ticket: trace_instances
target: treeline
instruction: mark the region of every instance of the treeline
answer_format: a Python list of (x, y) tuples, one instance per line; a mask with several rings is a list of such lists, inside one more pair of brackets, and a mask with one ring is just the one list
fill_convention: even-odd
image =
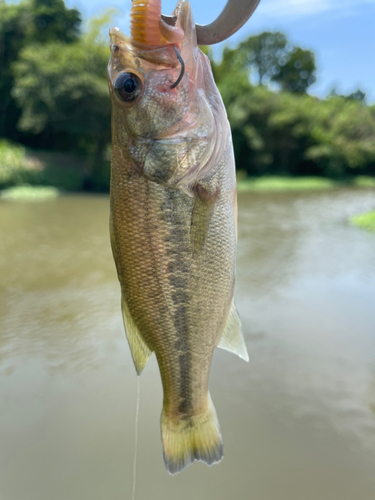
[[(213, 71), (224, 100), (232, 127), (237, 167), (250, 175), (281, 174), (343, 177), (361, 173), (375, 175), (375, 107), (366, 104), (364, 94), (360, 91), (344, 97), (333, 93), (324, 100), (309, 96), (306, 92), (316, 79), (316, 66), (314, 54), (310, 51), (291, 45), (284, 34), (266, 32), (243, 41), (235, 48), (225, 48), (219, 64), (211, 58)], [(109, 54), (108, 39), (101, 35), (103, 26), (110, 26), (110, 14), (92, 20), (87, 29), (83, 31), (81, 25), (81, 15), (76, 9), (68, 9), (62, 0), (24, 0), (17, 4), (0, 0), (0, 137), (31, 148), (69, 152), (91, 158), (85, 173), (85, 188), (90, 189), (108, 185), (108, 162), (103, 160), (110, 141), (110, 112), (106, 71)]]
[(265, 33), (247, 39), (233, 49), (224, 49), (221, 63), (212, 62), (214, 75), (226, 106), (233, 133), (237, 167), (246, 171), (248, 175), (280, 174), (299, 175), (321, 175), (337, 178), (342, 178), (359, 174), (375, 175), (375, 106), (366, 105), (364, 93), (360, 90), (345, 96), (333, 91), (324, 100), (309, 95), (305, 92), (316, 80), (315, 58), (313, 53), (291, 45), (282, 33)]

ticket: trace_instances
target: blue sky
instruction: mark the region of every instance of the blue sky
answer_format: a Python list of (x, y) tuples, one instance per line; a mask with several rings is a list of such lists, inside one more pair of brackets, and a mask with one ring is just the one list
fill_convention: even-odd
[[(317, 81), (311, 88), (310, 93), (325, 96), (335, 85), (340, 93), (349, 93), (360, 87), (367, 95), (370, 102), (375, 101), (375, 0), (261, 0), (257, 9), (246, 25), (226, 43), (234, 44), (243, 38), (267, 30), (278, 30), (284, 32), (293, 43), (307, 49), (313, 50), (316, 55), (318, 68)], [(129, 32), (129, 13), (131, 5), (131, 0), (90, 0), (89, 2), (81, 0), (66, 0), (66, 4), (71, 7), (77, 7), (86, 17), (99, 14), (109, 7), (116, 7), (123, 14), (115, 17), (115, 23), (126, 32)], [(219, 14), (227, 0), (191, 0), (196, 23), (204, 24), (210, 22)], [(173, 10), (176, 0), (163, 0), (163, 13), (168, 14)]]

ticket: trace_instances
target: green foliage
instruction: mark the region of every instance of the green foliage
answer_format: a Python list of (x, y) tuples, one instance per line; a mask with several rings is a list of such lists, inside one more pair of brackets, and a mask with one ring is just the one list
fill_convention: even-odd
[(27, 159), (25, 148), (18, 144), (12, 144), (4, 140), (0, 142), (0, 189), (4, 189), (25, 184), (33, 186), (37, 185), (48, 186), (54, 186), (65, 191), (77, 191), (83, 188), (84, 178), (82, 170), (72, 167), (66, 166), (62, 168), (55, 165), (50, 162), (43, 164), (35, 164), (35, 161)]
[(361, 101), (344, 99), (339, 97), (334, 97), (325, 101), (320, 101), (311, 111), (311, 121), (313, 125), (311, 136), (313, 143), (305, 152), (305, 157), (317, 163), (326, 175), (335, 176), (341, 176), (366, 171), (366, 167), (370, 166), (373, 174), (375, 165), (375, 107), (364, 106)]
[(270, 80), (283, 62), (286, 61), (286, 57), (290, 49), (285, 35), (279, 32), (264, 32), (258, 35), (252, 36), (240, 43), (236, 51), (243, 54), (241, 58), (245, 66), (257, 73), (259, 85), (264, 84), (266, 80)]
[(374, 211), (362, 214), (352, 217), (350, 220), (351, 223), (366, 230), (375, 231), (375, 211)]
[(25, 151), (21, 145), (13, 145), (4, 140), (0, 141), (0, 189), (10, 186), (23, 183), (29, 180), (26, 166)]
[(19, 186), (6, 189), (1, 192), (0, 195), (1, 199), (16, 201), (41, 201), (57, 197), (59, 194), (59, 190), (53, 187), (49, 186), (48, 187), (42, 186), (30, 186), (27, 185), (23, 186)]
[(12, 4), (8, 5), (2, 0), (0, 0), (0, 102), (0, 136), (5, 136), (8, 130), (14, 133), (19, 114), (19, 112), (11, 96), (11, 91), (13, 84), (13, 76), (11, 68), (11, 63), (17, 59), (18, 54), (24, 43), (28, 17), (26, 12), (22, 4), (16, 5)]
[[(63, 150), (73, 150), (90, 155), (92, 159), (85, 183), (87, 188), (98, 190), (109, 187), (109, 168), (102, 160), (104, 150), (110, 140), (110, 109), (106, 71), (109, 55), (108, 47), (101, 40), (101, 30), (103, 23), (107, 24), (114, 11), (108, 11), (102, 18), (93, 20), (84, 36), (74, 43), (50, 42), (29, 45), (22, 50), (13, 66), (15, 78), (12, 94), (22, 113), (18, 122), (18, 128), (26, 133), (43, 136), (52, 141), (56, 148)], [(82, 179), (65, 172), (69, 181), (69, 186), (62, 185), (63, 189), (76, 189), (75, 185), (82, 184)], [(56, 184), (61, 186), (62, 179)]]
[[(253, 46), (251, 38), (241, 43), (238, 49), (225, 49), (221, 63), (213, 63), (213, 70), (227, 110), (232, 129), (237, 168), (246, 171), (248, 175), (276, 174), (281, 175), (322, 175), (332, 177), (343, 177), (355, 174), (375, 174), (375, 107), (366, 106), (361, 95), (342, 97), (335, 95), (324, 101), (305, 94), (314, 67), (300, 75), (313, 61), (313, 56), (310, 52), (295, 48), (287, 51), (287, 59), (283, 63), (284, 77), (274, 71), (269, 80), (280, 78), (281, 84), (284, 80), (290, 85), (294, 82), (296, 88), (288, 88), (294, 92), (284, 91), (274, 92), (264, 85), (255, 87), (250, 85), (247, 66), (243, 64), (244, 57), (241, 53), (244, 47)], [(266, 68), (272, 67), (270, 62), (263, 66), (262, 80), (267, 75)], [(266, 37), (256, 36), (257, 42), (269, 38), (269, 33)], [(276, 47), (275, 36), (269, 47)], [(286, 41), (279, 38), (281, 45)]]
[(357, 89), (356, 91), (346, 96), (346, 99), (359, 101), (360, 102), (365, 103), (366, 97), (366, 93), (364, 93), (361, 89)]
[(63, 0), (30, 0), (30, 19), (31, 21), (28, 34), (28, 39), (40, 43), (45, 43), (49, 41), (58, 41), (67, 43), (77, 41), (80, 35), (81, 15), (76, 9), (67, 9)]
[(102, 133), (108, 137), (109, 112), (108, 95), (108, 87), (105, 77), (105, 69), (108, 57), (106, 52), (100, 48), (87, 45), (83, 42), (72, 44), (51, 43), (26, 47), (21, 53), (18, 60), (14, 65), (14, 73), (16, 77), (16, 82), (13, 89), (13, 95), (22, 110), (22, 114), (19, 125), (22, 130), (39, 133), (48, 127), (50, 133), (62, 132), (72, 136), (70, 140), (77, 136), (84, 141), (93, 136), (99, 137)]
[(284, 60), (280, 61), (279, 65), (274, 68), (274, 73), (271, 77), (271, 80), (280, 83), (283, 90), (302, 93), (306, 91), (309, 86), (316, 82), (316, 78), (313, 73), (316, 71), (315, 58), (314, 54), (310, 51), (295, 47), (287, 54)]
[(72, 167), (57, 168), (52, 164), (47, 164), (43, 170), (37, 172), (30, 184), (34, 185), (49, 186), (54, 186), (63, 191), (78, 191), (82, 189), (84, 184), (84, 179), (82, 171)]
[[(23, 148), (9, 145), (0, 145), (0, 187), (25, 183), (57, 186), (65, 190), (87, 189), (100, 191), (109, 189), (109, 162), (103, 157), (110, 140), (110, 109), (106, 72), (109, 55), (107, 35), (103, 36), (103, 28), (110, 25), (113, 11), (109, 10), (102, 16), (92, 20), (84, 33), (80, 31), (81, 19), (78, 10), (66, 8), (63, 0), (22, 0), (17, 4), (0, 0), (0, 136), (37, 149), (68, 151), (88, 156), (84, 168), (74, 165), (61, 168), (50, 162), (44, 162), (43, 168), (30, 168)], [(345, 178), (360, 174), (368, 186), (369, 175), (375, 175), (375, 107), (366, 105), (364, 93), (359, 90), (347, 96), (339, 96), (334, 90), (325, 101), (307, 95), (308, 88), (315, 80), (315, 58), (312, 52), (292, 45), (284, 34), (277, 32), (265, 32), (245, 39), (235, 48), (224, 47), (220, 62), (213, 61), (211, 48), (202, 48), (210, 59), (214, 76), (226, 106), (232, 130), (237, 167), (250, 175), (328, 176), (334, 178)]]
[(365, 188), (375, 188), (375, 177), (365, 176), (360, 175), (356, 177), (355, 178), (353, 184), (358, 187)]
[(271, 82), (276, 82), (280, 84), (282, 89), (292, 92), (297, 92), (301, 93), (306, 92), (307, 88), (314, 83), (316, 79), (314, 74), (316, 70), (314, 54), (310, 51), (292, 45), (288, 41), (285, 35), (279, 32), (264, 32), (258, 35), (252, 36), (240, 43), (238, 47), (230, 51), (231, 55), (243, 69), (247, 69), (247, 71), (256, 75), (258, 80), (259, 85)]
[(5, 136), (14, 140), (19, 140), (22, 136), (17, 129), (17, 124), (21, 111), (14, 99), (11, 92), (14, 85), (14, 76), (12, 68), (13, 63), (18, 59), (20, 51), (25, 47), (35, 43), (45, 43), (52, 40), (56, 42), (66, 43), (76, 41), (79, 37), (80, 33), (79, 29), (81, 21), (79, 12), (74, 9), (67, 9), (63, 0), (25, 0), (17, 4), (10, 3), (0, 0), (0, 122), (0, 136)]
[(275, 191), (299, 191), (314, 190), (331, 189), (337, 186), (336, 182), (329, 179), (321, 177), (298, 177), (264, 176), (263, 177), (253, 178), (247, 178), (238, 182), (238, 191), (258, 191), (262, 192)]
[(357, 90), (352, 93), (348, 95), (339, 94), (337, 91), (336, 87), (333, 87), (329, 94), (328, 93), (328, 98), (333, 97), (340, 97), (347, 100), (355, 100), (364, 104), (366, 103), (366, 94), (362, 90), (358, 88)]

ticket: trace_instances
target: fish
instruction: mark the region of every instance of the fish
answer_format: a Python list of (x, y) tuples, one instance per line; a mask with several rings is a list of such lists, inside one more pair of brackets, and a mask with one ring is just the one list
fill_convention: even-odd
[(165, 467), (170, 474), (176, 474), (196, 460), (210, 465), (220, 462), (223, 456), (223, 444), (218, 418), (208, 388), (210, 367), (215, 347), (220, 347), (248, 361), (248, 354), (241, 328), (241, 322), (233, 300), (237, 235), (237, 202), (234, 154), (230, 128), (223, 102), (214, 80), (209, 60), (198, 47), (191, 6), (187, 0), (179, 0), (174, 12), (175, 26), (162, 26), (160, 0), (133, 0), (131, 38), (117, 28), (110, 29), (111, 55), (108, 67), (108, 77), (111, 106), (112, 147), (110, 197), (110, 239), (121, 290), (121, 304), (124, 326), (137, 374), (141, 374), (151, 354), (155, 353), (160, 372), (163, 391), (163, 404), (161, 418), (161, 434)]

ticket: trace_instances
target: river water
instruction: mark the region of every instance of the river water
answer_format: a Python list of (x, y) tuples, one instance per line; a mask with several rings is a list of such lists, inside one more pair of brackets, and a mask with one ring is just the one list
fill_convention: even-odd
[[(239, 236), (236, 299), (250, 356), (249, 364), (224, 351), (216, 350), (210, 378), (211, 393), (219, 416), (225, 447), (225, 460), (212, 468), (197, 463), (173, 478), (164, 469), (159, 427), (162, 393), (156, 362), (152, 357), (141, 377), (136, 499), (191, 500), (373, 500), (375, 496), (375, 235), (348, 225), (348, 216), (375, 208), (374, 191), (344, 189), (327, 192), (264, 194), (239, 193)], [(131, 500), (137, 382), (120, 316), (120, 295), (108, 238), (108, 197), (68, 196), (49, 201), (29, 203), (0, 202), (0, 500)]]

